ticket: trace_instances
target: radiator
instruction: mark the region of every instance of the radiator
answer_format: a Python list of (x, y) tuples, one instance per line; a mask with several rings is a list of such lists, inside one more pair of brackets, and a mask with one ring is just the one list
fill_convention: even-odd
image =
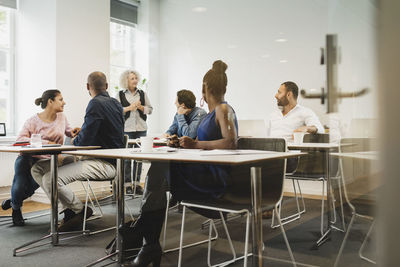
[(1, 172), (0, 179), (0, 187), (9, 186), (11, 186), (14, 174), (14, 163), (18, 155), (17, 153), (0, 153), (0, 168)]

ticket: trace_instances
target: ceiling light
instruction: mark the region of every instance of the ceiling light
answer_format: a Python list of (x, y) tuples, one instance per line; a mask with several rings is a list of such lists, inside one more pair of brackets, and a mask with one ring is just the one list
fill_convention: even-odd
[(278, 38), (280, 39), (275, 39), (276, 42), (287, 42), (288, 40), (284, 38)]
[(207, 8), (203, 7), (195, 7), (191, 9), (193, 10), (191, 11), (199, 13), (203, 13), (207, 11)]
[(289, 61), (287, 60), (283, 59), (285, 60), (281, 60), (278, 62), (283, 63), (287, 63)]

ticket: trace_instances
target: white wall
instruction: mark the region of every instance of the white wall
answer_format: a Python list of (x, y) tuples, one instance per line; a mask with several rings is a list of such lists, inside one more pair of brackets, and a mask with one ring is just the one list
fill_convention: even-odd
[(53, 0), (39, 0), (35, 1), (25, 0), (20, 0), (18, 6), (16, 26), (16, 99), (15, 103), (16, 107), (16, 122), (17, 133), (21, 128), (25, 120), (41, 109), (34, 104), (34, 99), (41, 96), (42, 92), (47, 89), (56, 88), (56, 12), (55, 14), (56, 2)]
[[(239, 119), (263, 119), (276, 108), (275, 93), (280, 84), (287, 80), (295, 81), (300, 88), (319, 89), (325, 85), (325, 66), (319, 65), (320, 57), (320, 47), (325, 46), (325, 34), (337, 32), (342, 50), (342, 62), (339, 68), (339, 84), (342, 91), (353, 91), (367, 86), (375, 89), (374, 62), (374, 22), (373, 12), (375, 8), (370, 1), (321, 1), (313, 0), (291, 1), (254, 0), (249, 2), (238, 0), (202, 1), (166, 0), (161, 2), (160, 17), (161, 32), (160, 37), (160, 90), (163, 100), (160, 104), (160, 126), (164, 131), (168, 126), (175, 111), (173, 103), (176, 91), (185, 88), (193, 90), (200, 100), (202, 78), (215, 59), (222, 59), (228, 63), (228, 91), (226, 97), (235, 109)], [(340, 115), (348, 119), (352, 117), (375, 117), (375, 106), (374, 93), (359, 99), (342, 101)], [(301, 103), (314, 109), (326, 126), (330, 122), (325, 114), (326, 107), (320, 105), (318, 100), (300, 100)], [(206, 7), (206, 12), (192, 12), (195, 7)], [(287, 42), (276, 42), (276, 39), (287, 39)]]
[(89, 73), (96, 70), (109, 74), (109, 39), (110, 5), (109, 0), (40, 0), (36, 1), (26, 0), (20, 0), (17, 18), (17, 89), (16, 113), (18, 117), (17, 126), (17, 131), (20, 130), (25, 120), (41, 109), (33, 105), (34, 99), (41, 96), (43, 91), (54, 87), (61, 91), (67, 103), (65, 110), (68, 119), (72, 125), (80, 126), (83, 121), (85, 109), (90, 98), (86, 89), (86, 78)]
[(86, 107), (90, 97), (86, 88), (86, 83), (88, 74), (94, 71), (102, 71), (107, 75), (109, 74), (110, 46), (109, 36), (110, 22), (110, 4), (109, 0), (57, 0), (56, 55), (56, 78), (57, 86), (62, 92), (67, 104), (65, 108), (65, 112), (71, 124), (79, 127), (82, 125)]
[(159, 51), (160, 21), (160, 0), (151, 0), (147, 1), (142, 1), (139, 8), (138, 21), (138, 35), (136, 57), (136, 69), (148, 80), (147, 93), (153, 108), (153, 113), (149, 116), (147, 121), (148, 127), (148, 135), (155, 135), (161, 133), (160, 126), (160, 119), (163, 119), (163, 114), (160, 105), (161, 99), (163, 99), (161, 91), (163, 86), (159, 78), (159, 70), (160, 72), (159, 59), (160, 56)]
[[(42, 110), (34, 104), (34, 99), (41, 96), (42, 92), (55, 87), (61, 91), (67, 104), (65, 108), (65, 112), (69, 121), (72, 126), (81, 126), (83, 121), (86, 107), (90, 98), (86, 89), (86, 80), (89, 73), (98, 70), (108, 74), (110, 53), (109, 42), (110, 4), (109, 0), (87, 0), (83, 1), (77, 0), (20, 0), (17, 13), (16, 30), (16, 112), (17, 120), (16, 127), (18, 133), (26, 119)], [(9, 156), (4, 156), (0, 164), (0, 168), (11, 170), (1, 177), (0, 185), (11, 185), (13, 170), (10, 165), (14, 158)]]

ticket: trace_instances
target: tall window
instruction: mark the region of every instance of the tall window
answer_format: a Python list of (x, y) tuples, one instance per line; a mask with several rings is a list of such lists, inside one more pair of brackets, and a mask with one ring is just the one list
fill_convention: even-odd
[(14, 88), (14, 10), (0, 6), (0, 121), (1, 123), (5, 122), (7, 127), (7, 133), (14, 132)]
[(110, 61), (110, 90), (111, 95), (115, 94), (119, 89), (119, 78), (122, 72), (128, 69), (131, 69), (135, 67), (135, 58), (136, 42), (137, 30), (134, 26), (130, 26), (111, 21), (110, 26), (110, 47), (111, 51), (110, 56), (111, 56)]

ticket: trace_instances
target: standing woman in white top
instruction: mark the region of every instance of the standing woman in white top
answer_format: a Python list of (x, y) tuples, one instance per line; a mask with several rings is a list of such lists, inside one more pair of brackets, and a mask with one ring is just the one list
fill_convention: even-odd
[[(143, 90), (136, 88), (141, 79), (140, 74), (134, 70), (126, 70), (121, 74), (120, 81), (120, 87), (123, 88), (116, 97), (118, 101), (122, 104), (125, 117), (125, 123), (124, 132), (128, 135), (130, 139), (136, 139), (147, 135), (147, 115), (151, 115), (153, 108), (147, 95)], [(125, 161), (125, 180), (126, 182), (130, 181), (131, 170), (135, 175), (136, 171), (136, 165), (132, 171), (130, 161)], [(138, 164), (138, 180), (141, 173), (141, 164)], [(137, 187), (137, 191), (139, 194), (142, 189)]]

